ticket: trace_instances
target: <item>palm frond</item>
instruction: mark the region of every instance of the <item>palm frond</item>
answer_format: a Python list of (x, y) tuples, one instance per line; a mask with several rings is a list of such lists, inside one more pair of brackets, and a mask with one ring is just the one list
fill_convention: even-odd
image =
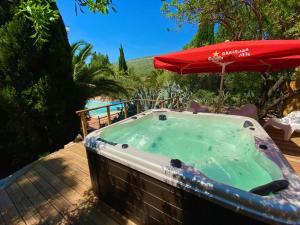
[(78, 57), (78, 58), (81, 62), (85, 62), (86, 60), (92, 53), (91, 51), (93, 47), (92, 45), (88, 43), (89, 44), (84, 45), (80, 50), (77, 57)]
[(93, 78), (94, 79), (103, 78), (105, 76), (113, 76), (114, 78), (115, 74), (115, 73), (113, 69), (109, 67), (104, 67), (100, 68), (93, 68), (95, 69), (90, 71)]
[(76, 52), (79, 48), (80, 50), (80, 47), (88, 44), (88, 43), (82, 40), (78, 41), (74, 42), (76, 43), (71, 44), (71, 51), (73, 56), (77, 55), (76, 54)]
[(94, 91), (95, 93), (100, 95), (103, 94), (123, 94), (128, 95), (128, 93), (126, 89), (120, 84), (116, 81), (109, 79), (104, 78), (100, 79), (96, 80), (98, 81), (91, 83), (93, 84), (97, 87), (94, 88)]
[(86, 92), (89, 97), (98, 95), (119, 94), (124, 94), (128, 96), (127, 90), (118, 82), (114, 80), (106, 78), (108, 77), (115, 76), (115, 73), (108, 60), (106, 64), (86, 64), (86, 59), (92, 55), (92, 50), (93, 46), (90, 44), (83, 41), (79, 41), (71, 45), (73, 57), (72, 64), (73, 62), (73, 78), (77, 86), (82, 89), (85, 94)]

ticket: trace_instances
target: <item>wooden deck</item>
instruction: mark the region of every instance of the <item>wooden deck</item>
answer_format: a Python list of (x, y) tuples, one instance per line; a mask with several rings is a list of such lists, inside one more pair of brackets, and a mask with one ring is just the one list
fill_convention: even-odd
[(9, 186), (0, 192), (0, 225), (7, 225), (20, 224), (24, 225), (39, 224), (79, 224), (90, 225), (95, 224), (102, 225), (135, 224), (123, 217), (101, 202), (95, 197), (91, 190), (91, 185), (86, 154), (83, 144), (74, 144), (68, 148), (56, 152), (33, 164), (28, 171), (18, 178)]
[(294, 133), (291, 138), (290, 141), (284, 141), (283, 138), (283, 131), (278, 129), (273, 128), (269, 126), (266, 129), (267, 132), (279, 148), (290, 163), (298, 175), (300, 176), (300, 133)]
[[(85, 224), (89, 225), (96, 224), (103, 225), (110, 224), (114, 225), (121, 224), (134, 224), (98, 200), (92, 193), (86, 154), (82, 144), (74, 144), (63, 150), (58, 151), (34, 163), (20, 177), (15, 180), (6, 188), (0, 192), (0, 225), (24, 224)], [(300, 134), (295, 134), (289, 142), (283, 141), (283, 135), (281, 131), (273, 128), (268, 128), (267, 131), (282, 151), (296, 171), (300, 176)]]

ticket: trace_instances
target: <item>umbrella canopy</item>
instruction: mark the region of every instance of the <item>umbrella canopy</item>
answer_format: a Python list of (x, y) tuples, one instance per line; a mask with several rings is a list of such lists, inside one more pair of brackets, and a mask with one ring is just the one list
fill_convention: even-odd
[[(300, 40), (257, 40), (255, 41), (248, 41), (228, 42), (196, 48), (179, 52), (172, 53), (154, 57), (154, 67), (158, 69), (165, 69), (182, 74), (191, 73), (199, 73), (222, 72), (222, 66), (226, 66), (225, 72), (255, 71), (260, 72), (272, 71), (284, 68), (294, 67), (299, 65), (300, 50)], [(281, 67), (277, 64), (282, 61), (285, 63), (281, 63)], [(285, 58), (293, 55), (295, 58)]]
[[(289, 68), (293, 68), (299, 66), (300, 66), (300, 55), (294, 55), (296, 56), (291, 56), (276, 58), (266, 59), (258, 61), (237, 62), (233, 62), (229, 64), (224, 63), (225, 65), (225, 71), (223, 71), (227, 73), (236, 72), (268, 72), (277, 71), (281, 69)], [(209, 73), (218, 73), (222, 72), (222, 62), (214, 63), (209, 66), (199, 63), (200, 64), (194, 63), (190, 63), (183, 66), (182, 65), (170, 64), (157, 60), (155, 62), (155, 68), (160, 69), (165, 69), (174, 72), (182, 74)]]
[(220, 108), (224, 77), (224, 73), (249, 71), (262, 72), (276, 71), (285, 68), (292, 68), (300, 66), (300, 40), (257, 40), (253, 41), (248, 41), (228, 42), (196, 48), (179, 52), (172, 53), (154, 57), (154, 67), (158, 69), (164, 69), (182, 74), (203, 73), (221, 73), (220, 93), (219, 98), (218, 109)]

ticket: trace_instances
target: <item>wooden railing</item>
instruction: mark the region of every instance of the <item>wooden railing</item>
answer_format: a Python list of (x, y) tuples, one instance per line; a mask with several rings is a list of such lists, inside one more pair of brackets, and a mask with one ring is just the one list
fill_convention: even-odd
[(99, 127), (100, 125), (100, 119), (106, 118), (107, 120), (107, 124), (109, 125), (112, 123), (110, 107), (118, 105), (123, 105), (125, 119), (128, 118), (128, 104), (134, 102), (136, 102), (136, 108), (137, 114), (142, 112), (141, 111), (141, 102), (143, 101), (156, 103), (152, 105), (155, 106), (159, 105), (160, 109), (164, 107), (165, 102), (170, 102), (171, 106), (172, 109), (175, 105), (178, 110), (179, 110), (179, 97), (175, 97), (177, 98), (170, 98), (162, 100), (141, 99), (136, 99), (123, 101), (113, 104), (87, 109), (76, 111), (76, 114), (80, 117), (81, 121), (81, 125), (83, 136), (86, 137), (88, 133), (87, 113), (94, 110), (106, 108), (106, 111), (107, 115), (103, 117), (98, 117), (99, 121)]

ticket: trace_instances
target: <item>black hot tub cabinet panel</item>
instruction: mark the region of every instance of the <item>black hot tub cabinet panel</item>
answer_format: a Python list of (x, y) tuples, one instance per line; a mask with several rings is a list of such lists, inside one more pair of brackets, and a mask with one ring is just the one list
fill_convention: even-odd
[(87, 150), (88, 157), (93, 189), (100, 199), (112, 207), (138, 224), (155, 224), (174, 225), (178, 224), (197, 225), (218, 225), (222, 224), (245, 225), (259, 225), (266, 224), (262, 222), (220, 206), (193, 194), (180, 189), (163, 182), (147, 175), (104, 157), (90, 150)]

